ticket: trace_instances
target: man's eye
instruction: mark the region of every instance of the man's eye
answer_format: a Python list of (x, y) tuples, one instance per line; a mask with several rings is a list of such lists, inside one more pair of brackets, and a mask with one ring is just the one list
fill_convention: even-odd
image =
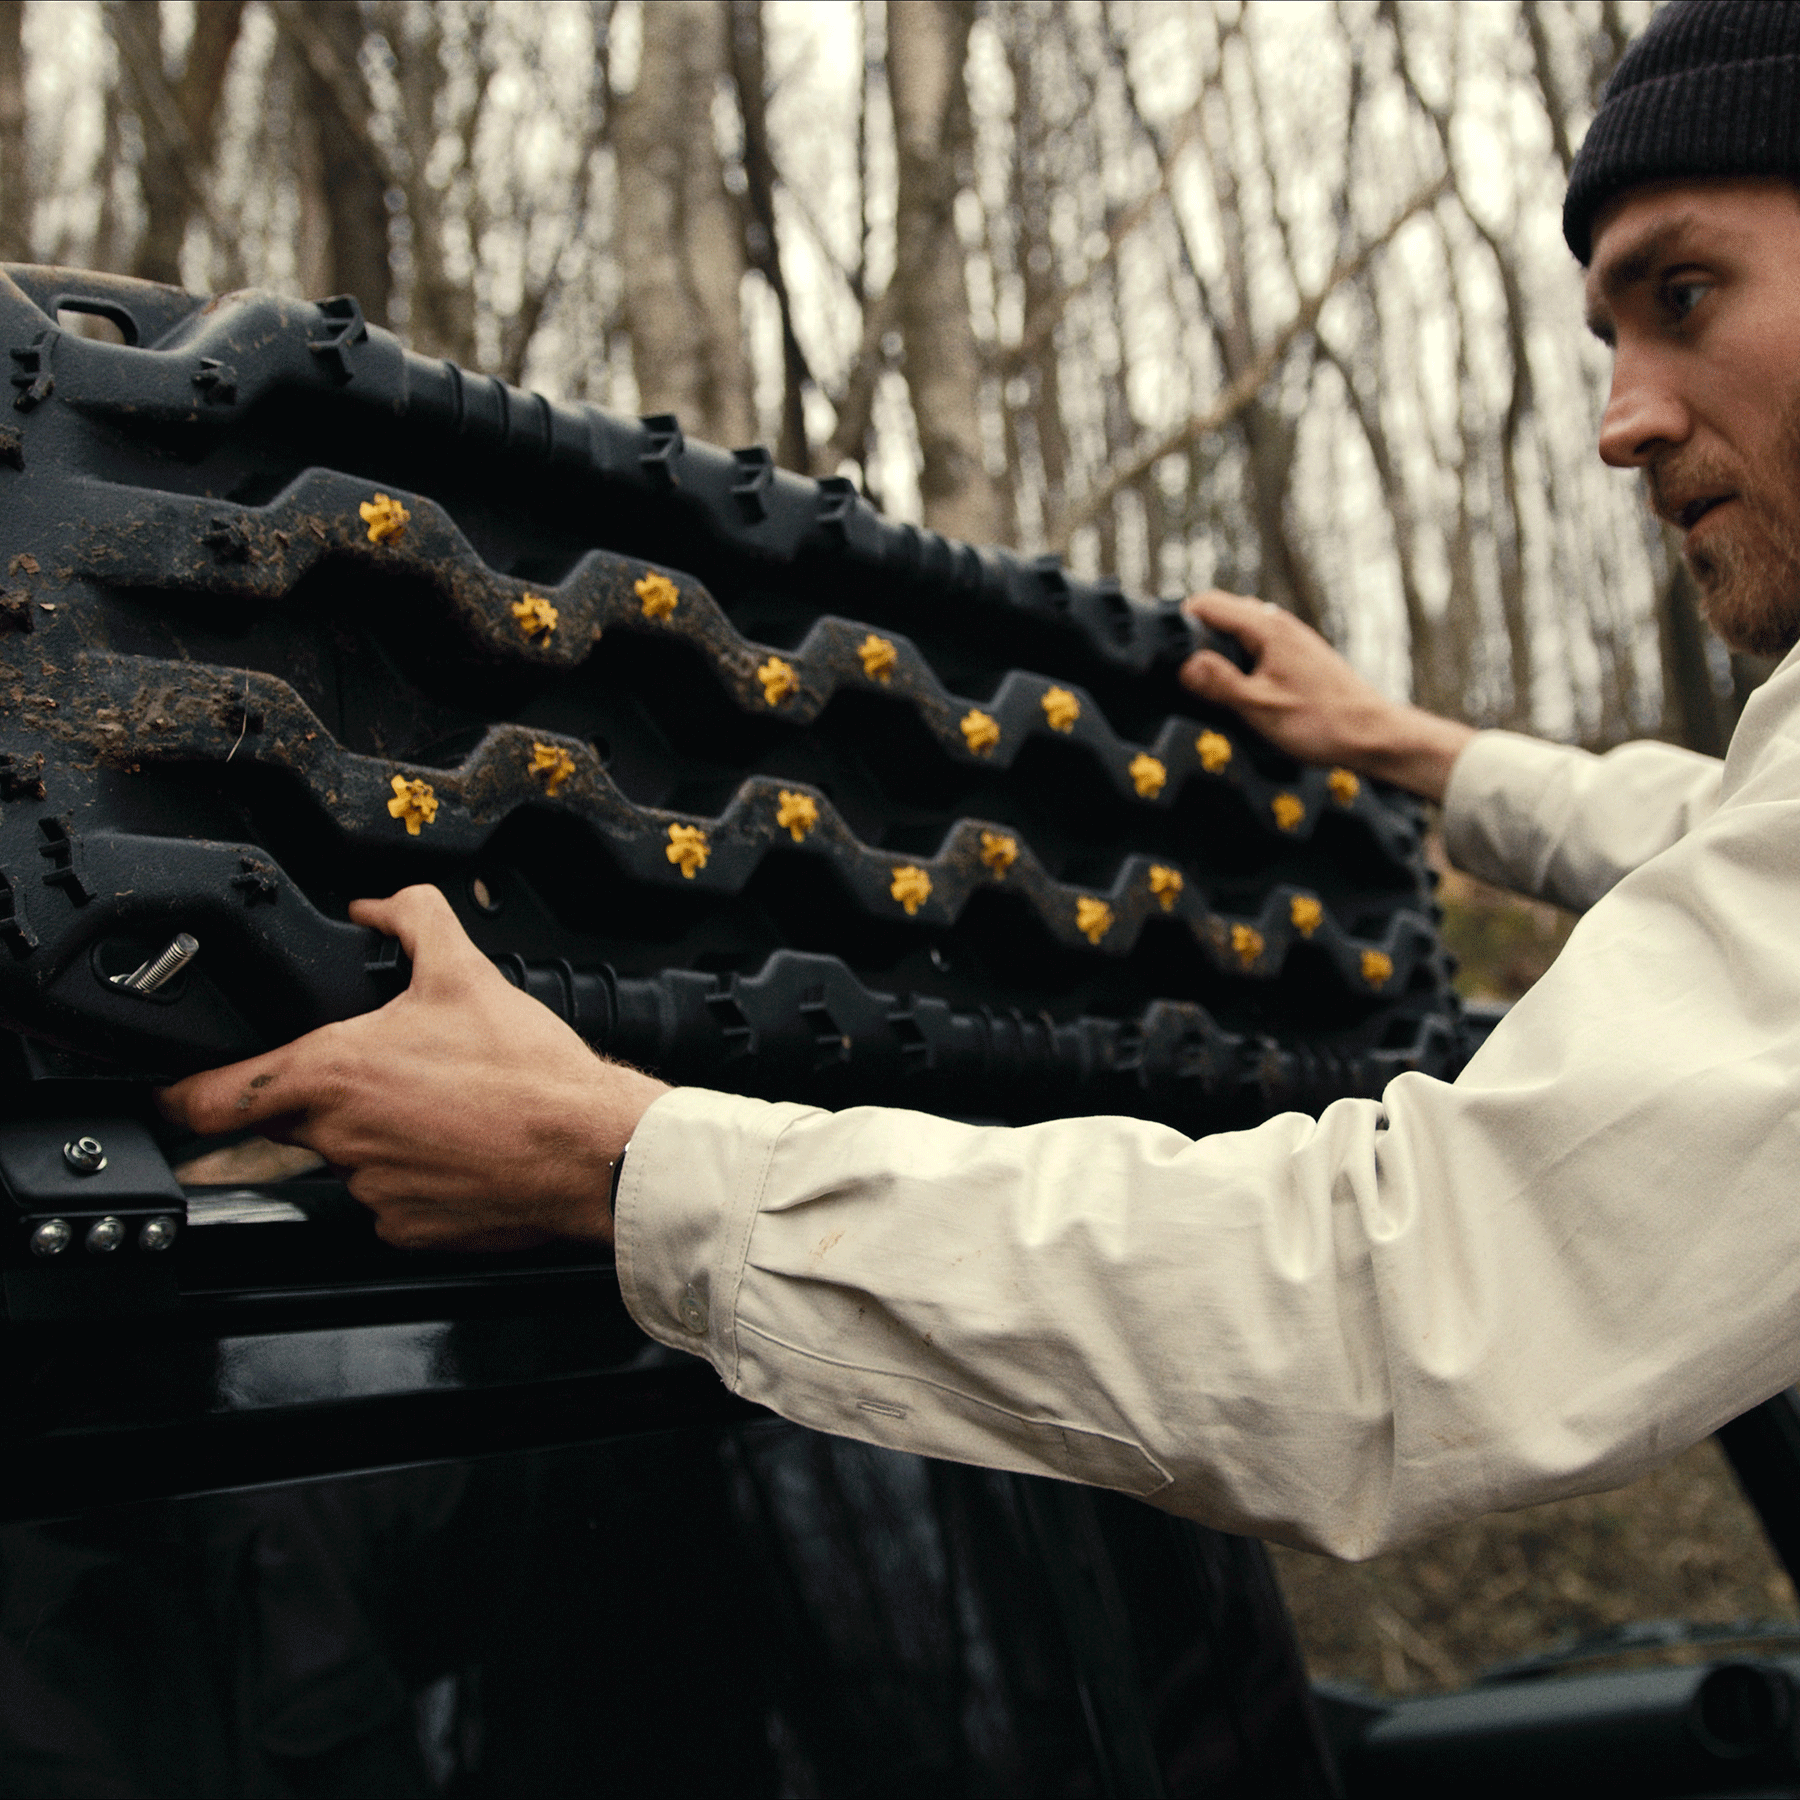
[(1694, 309), (1709, 290), (1710, 284), (1702, 281), (1678, 281), (1667, 285), (1664, 290), (1664, 301), (1669, 312), (1678, 320), (1684, 320)]

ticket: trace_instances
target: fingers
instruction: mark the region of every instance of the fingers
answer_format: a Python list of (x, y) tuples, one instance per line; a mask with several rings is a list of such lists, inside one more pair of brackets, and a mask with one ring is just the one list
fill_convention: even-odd
[[(200, 1135), (219, 1135), (305, 1114), (319, 1101), (321, 1074), (330, 1068), (327, 1034), (340, 1031), (329, 1024), (273, 1052), (187, 1078), (155, 1094), (157, 1104), (170, 1120)], [(470, 942), (442, 894), (435, 887), (421, 885), (404, 889), (386, 899), (353, 901), (349, 909), (352, 920), (397, 937), (414, 965), (414, 984), (449, 974), (452, 980), (465, 979), (473, 966), (491, 967)]]
[(1239, 638), (1253, 654), (1260, 655), (1268, 637), (1270, 629), (1282, 616), (1279, 610), (1260, 600), (1215, 589), (1191, 596), (1183, 602), (1183, 611), (1215, 629), (1226, 631)]
[(412, 986), (417, 989), (438, 989), (468, 980), (479, 972), (491, 972), (493, 967), (472, 943), (443, 894), (433, 886), (423, 884), (405, 888), (384, 899), (353, 900), (348, 913), (355, 923), (370, 926), (398, 939), (413, 967)]
[(156, 1102), (166, 1117), (200, 1136), (215, 1136), (254, 1127), (305, 1109), (307, 1098), (294, 1079), (295, 1051), (309, 1040), (258, 1057), (195, 1075), (154, 1093)]
[(405, 888), (384, 899), (361, 899), (351, 902), (348, 913), (353, 922), (372, 927), (399, 940), (404, 951), (416, 966), (435, 952), (453, 952), (468, 941), (447, 900), (434, 886), (422, 884)]
[(156, 1103), (168, 1119), (204, 1137), (255, 1129), (277, 1140), (320, 1150), (306, 1124), (308, 1116), (329, 1105), (349, 1072), (362, 1060), (353, 1055), (355, 1030), (361, 1021), (331, 1023), (264, 1055), (194, 1075), (153, 1093)]
[(1188, 658), (1178, 670), (1178, 678), (1189, 690), (1204, 698), (1238, 709), (1251, 699), (1255, 680), (1218, 652), (1204, 649)]

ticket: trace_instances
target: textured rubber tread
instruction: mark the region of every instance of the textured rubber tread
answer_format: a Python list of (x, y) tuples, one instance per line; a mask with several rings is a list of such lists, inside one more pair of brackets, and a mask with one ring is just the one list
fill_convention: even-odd
[[(983, 552), (878, 518), (846, 485), (777, 472), (764, 453), (689, 444), (675, 419), (620, 420), (414, 357), (363, 323), (354, 303), (195, 297), (67, 272), (14, 269), (0, 308), (13, 333), (17, 452), (0, 516), (0, 557), (18, 587), (0, 598), (0, 1015), (77, 1049), (111, 1044), (149, 1068), (231, 1054), (255, 1033), (259, 968), (283, 949), (264, 908), (292, 908), (306, 967), (269, 967), (262, 992), (287, 996), (268, 1030), (346, 1015), (392, 991), (387, 975), (352, 963), (330, 922), (348, 891), (431, 878), (451, 894), (479, 943), (521, 968), (534, 992), (612, 997), (579, 1027), (674, 1078), (820, 1099), (905, 1099), (989, 1116), (1043, 1116), (1043, 1108), (1135, 1110), (1192, 1130), (1366, 1092), (1405, 1067), (1452, 1073), (1462, 1052), (1414, 805), (1342, 771), (1300, 769), (1231, 720), (1187, 705), (1171, 671), (1198, 639), (1173, 606), (1132, 602), (1043, 561)], [(211, 1022), (90, 997), (72, 970), (105, 942), (120, 956), (207, 899)], [(95, 291), (132, 320), (136, 344), (98, 344), (51, 327), (40, 310), (69, 292)], [(210, 855), (134, 880), (119, 859), (172, 837), (208, 835)], [(470, 883), (518, 890), (506, 913), (471, 907)]]
[[(703, 585), (669, 567), (592, 550), (556, 585), (500, 576), (485, 564), (445, 511), (427, 497), (394, 491), (410, 516), (398, 538), (372, 545), (358, 508), (373, 499), (368, 484), (328, 471), (308, 470), (263, 508), (235, 507), (148, 492), (134, 495), (129, 525), (97, 528), (75, 546), (76, 573), (109, 583), (278, 601), (323, 558), (345, 558), (414, 575), (438, 589), (467, 640), (493, 659), (572, 669), (585, 661), (608, 629), (683, 638), (705, 652), (722, 684), (744, 711), (811, 724), (840, 690), (871, 691), (906, 699), (947, 758), (1008, 770), (1031, 737), (1076, 744), (1090, 753), (1127, 805), (1169, 808), (1190, 780), (1227, 783), (1245, 794), (1253, 817), (1269, 832), (1308, 840), (1327, 812), (1352, 817), (1376, 839), (1383, 853), (1402, 861), (1418, 847), (1413, 824), (1346, 771), (1306, 768), (1284, 783), (1268, 778), (1223, 734), (1193, 719), (1172, 715), (1149, 744), (1121, 738), (1089, 693), (1025, 671), (1007, 671), (994, 694), (981, 697), (951, 694), (911, 640), (846, 618), (821, 616), (796, 649), (757, 644), (744, 637)], [(554, 629), (527, 635), (511, 610), (534, 595), (550, 602), (559, 618)], [(666, 615), (647, 610), (638, 585), (653, 574), (668, 582), (677, 599)], [(963, 722), (973, 713), (992, 719), (997, 735), (990, 748), (972, 749)], [(779, 661), (794, 683), (773, 701), (757, 672)], [(1072, 699), (1077, 714), (1065, 728), (1052, 724), (1045, 701), (1059, 692)], [(861, 648), (873, 639), (889, 657), (878, 676), (868, 673)], [(1158, 765), (1147, 783), (1132, 771), (1147, 756)]]

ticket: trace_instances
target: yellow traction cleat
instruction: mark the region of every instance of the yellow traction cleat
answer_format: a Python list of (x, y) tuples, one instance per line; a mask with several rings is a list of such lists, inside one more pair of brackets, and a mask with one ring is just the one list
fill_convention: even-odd
[(1017, 840), (1010, 835), (982, 830), (980, 860), (994, 875), (997, 880), (1002, 880), (1019, 855)]
[(776, 821), (778, 827), (787, 829), (795, 843), (800, 843), (817, 824), (819, 815), (816, 801), (805, 793), (780, 790)]
[(375, 544), (397, 542), (403, 535), (411, 516), (407, 508), (399, 501), (383, 493), (377, 493), (372, 500), (360, 504), (359, 513), (367, 528), (368, 542)]
[(529, 639), (542, 635), (546, 640), (557, 628), (560, 616), (557, 608), (547, 598), (527, 593), (524, 598), (511, 604), (511, 611), (522, 633)]
[(970, 710), (959, 723), (971, 754), (984, 754), (992, 750), (1000, 740), (1001, 732), (997, 722), (992, 716), (979, 710)]
[(1081, 713), (1080, 704), (1076, 696), (1068, 690), (1059, 686), (1052, 686), (1042, 696), (1041, 705), (1048, 723), (1056, 731), (1066, 733), (1072, 730)]
[(1091, 896), (1082, 896), (1077, 899), (1076, 920), (1077, 928), (1086, 936), (1091, 944), (1097, 946), (1114, 924), (1113, 909), (1104, 901)]
[(404, 822), (408, 835), (419, 836), (423, 825), (434, 822), (439, 805), (431, 785), (425, 781), (396, 775), (391, 782), (394, 797), (386, 803), (391, 817)]
[(864, 639), (857, 652), (867, 678), (885, 683), (890, 681), (897, 659), (897, 648), (890, 640), (871, 634)]
[(1195, 746), (1203, 768), (1208, 773), (1219, 773), (1230, 763), (1233, 753), (1231, 741), (1220, 733), (1208, 730), (1202, 732), (1196, 740)]
[(684, 879), (692, 879), (708, 860), (710, 849), (705, 832), (699, 827), (682, 824), (673, 824), (668, 827), (669, 843), (664, 852), (670, 863), (679, 867)]
[(1179, 870), (1165, 865), (1153, 865), (1149, 872), (1149, 889), (1166, 913), (1172, 910), (1184, 889), (1184, 879)]
[(893, 868), (890, 892), (894, 900), (901, 904), (908, 916), (914, 916), (933, 891), (930, 876), (924, 869), (914, 865), (903, 865)]
[(545, 795), (552, 797), (577, 772), (573, 756), (565, 748), (534, 742), (527, 773), (545, 776)]
[(1146, 753), (1139, 753), (1130, 764), (1128, 770), (1139, 798), (1154, 799), (1159, 795), (1167, 780), (1167, 767), (1158, 759)]
[(1296, 895), (1290, 901), (1290, 917), (1292, 925), (1300, 932), (1303, 938), (1309, 939), (1323, 921), (1323, 909), (1319, 900), (1310, 896)]
[(679, 600), (679, 589), (666, 575), (653, 571), (647, 573), (634, 584), (634, 590), (641, 603), (642, 617), (652, 621), (668, 617), (675, 611)]
[(757, 668), (756, 677), (762, 687), (765, 701), (770, 707), (776, 706), (798, 687), (798, 679), (792, 665), (778, 657), (772, 656)]

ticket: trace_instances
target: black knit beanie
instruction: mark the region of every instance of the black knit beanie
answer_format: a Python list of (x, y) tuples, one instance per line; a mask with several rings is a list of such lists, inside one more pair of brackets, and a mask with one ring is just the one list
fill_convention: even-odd
[(1593, 219), (1606, 202), (1632, 185), (1659, 179), (1693, 176), (1777, 175), (1800, 179), (1800, 0), (1667, 0), (1623, 57), (1606, 86), (1601, 105), (1575, 160), (1563, 212), (1564, 239), (1584, 267), (1591, 257)]

